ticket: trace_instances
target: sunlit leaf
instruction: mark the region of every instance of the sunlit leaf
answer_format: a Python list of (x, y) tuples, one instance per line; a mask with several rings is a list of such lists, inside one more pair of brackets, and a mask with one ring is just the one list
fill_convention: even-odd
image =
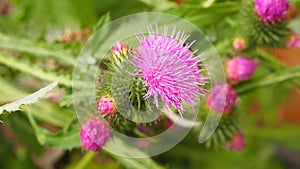
[(58, 83), (59, 79), (49, 85), (41, 89), (36, 92), (29, 95), (21, 99), (7, 104), (0, 107), (0, 115), (5, 111), (9, 112), (13, 112), (19, 110), (21, 105), (28, 105), (36, 102), (55, 87), (59, 84)]

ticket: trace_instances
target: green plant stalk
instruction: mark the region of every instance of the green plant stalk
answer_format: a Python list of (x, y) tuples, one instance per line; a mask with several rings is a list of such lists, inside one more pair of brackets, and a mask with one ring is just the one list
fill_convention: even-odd
[(259, 59), (267, 62), (268, 63), (267, 66), (275, 70), (281, 70), (287, 68), (287, 66), (285, 65), (270, 54), (262, 50), (258, 50), (256, 54), (255, 54)]
[(96, 153), (89, 151), (88, 151), (78, 163), (75, 168), (76, 169), (86, 169), (87, 167), (94, 158), (96, 154)]
[(300, 79), (300, 67), (295, 67), (297, 68), (291, 68), (283, 72), (277, 72), (270, 75), (269, 77), (257, 80), (247, 82), (242, 85), (235, 86), (239, 94), (244, 94), (251, 91), (256, 89), (270, 86), (276, 84), (288, 81), (289, 80), (298, 79), (296, 78)]
[(67, 65), (72, 66), (76, 64), (76, 59), (69, 53), (65, 51), (61, 50), (44, 48), (45, 47), (39, 47), (37, 43), (24, 39), (20, 39), (14, 38), (4, 35), (0, 33), (0, 47), (11, 50), (24, 53), (31, 54), (35, 56), (46, 57), (52, 57), (56, 59), (58, 60), (56, 61), (62, 61), (63, 64)]
[[(267, 63), (266, 65), (270, 67), (272, 69), (278, 71), (280, 71), (288, 68), (287, 66), (275, 58), (275, 57), (268, 53), (262, 50), (258, 50), (258, 54), (257, 52), (256, 56), (261, 59), (259, 60), (266, 61)], [(290, 85), (296, 85), (294, 86), (300, 87), (300, 82), (298, 81), (293, 81), (293, 79), (290, 83), (292, 84)]]
[[(43, 71), (43, 70), (36, 67), (31, 67), (30, 65), (22, 63), (20, 60), (16, 60), (13, 56), (5, 55), (7, 54), (0, 53), (0, 63), (11, 68), (18, 70), (22, 72), (33, 76), (45, 81), (52, 82), (59, 78), (57, 75)], [(72, 87), (72, 81), (63, 77), (60, 80), (59, 84), (63, 85), (67, 87)]]

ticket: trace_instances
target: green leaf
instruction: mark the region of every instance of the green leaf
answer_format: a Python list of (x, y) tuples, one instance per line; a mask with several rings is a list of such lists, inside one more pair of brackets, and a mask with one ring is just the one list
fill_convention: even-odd
[(152, 11), (160, 11), (170, 8), (177, 7), (174, 5), (177, 5), (173, 2), (171, 2), (167, 0), (137, 0), (153, 8)]
[[(106, 151), (108, 154), (114, 158), (126, 168), (131, 169), (165, 169), (154, 161), (149, 157), (150, 158), (130, 158), (119, 156), (117, 155)], [(129, 156), (146, 156), (146, 154), (145, 154), (139, 150), (124, 143), (124, 142), (117, 138), (111, 138), (109, 142), (106, 143), (107, 145), (108, 146), (119, 150), (113, 150), (116, 152), (122, 152), (122, 154), (126, 154)]]
[(41, 89), (36, 92), (29, 95), (19, 100), (12, 102), (0, 107), (0, 115), (5, 111), (9, 112), (13, 112), (19, 110), (21, 105), (28, 105), (36, 102), (55, 87), (58, 85), (58, 83), (59, 79), (47, 86)]
[(290, 21), (288, 26), (292, 31), (296, 32), (299, 37), (300, 33), (300, 28), (299, 30), (300, 26), (300, 17), (298, 17)]
[[(30, 111), (34, 116), (37, 119), (59, 127), (63, 127), (71, 121), (75, 116), (74, 110), (62, 108), (57, 105), (46, 100), (40, 100), (40, 101), (34, 104), (30, 105)], [(6, 103), (8, 99), (9, 100), (16, 100), (13, 98), (22, 98), (19, 96), (24, 96), (28, 95), (28, 93), (16, 87), (14, 83), (7, 81), (7, 80), (0, 77), (0, 95), (3, 97), (0, 99), (0, 103)], [(25, 110), (28, 107), (24, 107)]]
[(106, 14), (100, 17), (100, 18), (96, 24), (93, 28), (93, 32), (95, 32), (100, 29), (104, 26), (111, 21), (110, 15), (111, 14), (107, 13)]
[(186, 19), (194, 24), (198, 27), (202, 29), (209, 27), (213, 25), (214, 26), (218, 25), (220, 22), (224, 21), (224, 18), (234, 15), (240, 10), (240, 2), (223, 2), (215, 3), (209, 7), (205, 7), (199, 2), (197, 2), (189, 1), (176, 8), (171, 8), (167, 10), (164, 12), (169, 13), (183, 18)]
[(58, 148), (70, 149), (74, 148), (79, 147), (81, 146), (80, 142), (79, 131), (80, 125), (77, 118), (74, 119), (68, 124), (60, 131), (54, 134), (39, 125), (34, 118), (32, 114), (28, 111), (27, 113), (29, 120), (31, 124), (34, 129), (37, 139), (40, 144), (44, 146), (48, 146)]
[[(6, 65), (6, 66), (23, 72), (43, 80), (52, 82), (59, 78), (60, 77), (56, 74), (52, 72), (47, 72), (42, 69), (41, 68), (32, 66), (22, 62), (21, 60), (18, 60), (12, 56), (10, 56), (6, 54), (0, 53), (0, 63)], [(61, 77), (59, 83), (60, 84), (61, 84), (68, 87), (72, 87), (72, 82), (71, 80), (67, 78)]]
[(16, 114), (15, 114), (13, 118), (8, 118), (7, 121), (8, 119), (7, 123), (8, 123), (10, 128), (16, 136), (24, 146), (28, 149), (28, 151), (33, 153), (37, 155), (42, 155), (43, 151), (43, 147), (38, 143), (34, 133), (33, 129), (30, 124), (26, 116), (26, 115), (18, 113)]
[(15, 51), (34, 55), (32, 56), (43, 57), (51, 57), (55, 58), (58, 62), (64, 65), (72, 66), (75, 65), (76, 61), (70, 52), (63, 50), (62, 47), (53, 47), (56, 46), (52, 44), (51, 47), (48, 45), (39, 43), (39, 42), (28, 39), (4, 35), (5, 34), (0, 33), (0, 47)]

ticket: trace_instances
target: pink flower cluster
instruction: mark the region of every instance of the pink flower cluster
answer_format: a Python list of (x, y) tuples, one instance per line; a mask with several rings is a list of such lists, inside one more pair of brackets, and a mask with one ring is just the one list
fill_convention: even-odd
[(106, 122), (100, 120), (95, 118), (96, 119), (91, 119), (83, 124), (81, 128), (80, 134), (82, 147), (86, 150), (94, 151), (98, 151), (102, 149), (108, 139), (109, 139), (110, 135), (110, 130)]
[(107, 95), (105, 97), (104, 95), (101, 99), (97, 100), (98, 104), (98, 111), (104, 115), (110, 114), (114, 114), (116, 112), (116, 108), (114, 99)]
[(165, 103), (169, 111), (170, 111), (169, 105), (175, 106), (181, 114), (184, 111), (183, 106), (184, 102), (192, 105), (196, 105), (195, 100), (200, 95), (204, 95), (206, 91), (199, 86), (206, 83), (206, 77), (201, 76), (199, 66), (202, 60), (198, 57), (194, 57), (194, 53), (189, 50), (193, 43), (188, 44), (186, 42), (189, 36), (180, 31), (176, 32), (175, 28), (173, 29), (172, 34), (168, 37), (168, 29), (166, 26), (163, 34), (159, 34), (158, 28), (155, 33), (150, 26), (149, 28), (149, 36), (139, 35), (138, 37), (140, 45), (139, 47), (140, 51), (134, 54), (135, 67), (142, 72), (136, 76), (144, 77), (145, 85), (149, 87), (147, 94), (145, 96), (146, 99), (153, 95), (156, 105), (158, 105), (158, 97), (160, 97)]
[(226, 83), (217, 83), (211, 90), (207, 98), (207, 103), (209, 107), (213, 110), (218, 113), (229, 113), (235, 104), (237, 100), (237, 92), (233, 89), (231, 85)]
[(258, 61), (254, 60), (250, 60), (245, 57), (241, 56), (237, 56), (227, 62), (226, 68), (226, 72), (228, 77), (228, 79), (235, 81), (240, 81), (249, 79), (253, 74), (255, 70), (258, 65)]
[(281, 21), (286, 18), (287, 11), (289, 7), (289, 1), (287, 0), (255, 0), (255, 8), (256, 12), (262, 20), (268, 22)]
[(117, 41), (112, 47), (111, 51), (112, 55), (120, 56), (122, 54), (126, 53), (128, 51), (128, 47), (124, 45), (125, 44), (121, 41)]

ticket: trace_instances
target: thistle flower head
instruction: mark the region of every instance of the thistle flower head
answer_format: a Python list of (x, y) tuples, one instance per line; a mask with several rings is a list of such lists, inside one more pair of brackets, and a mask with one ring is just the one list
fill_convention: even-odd
[(291, 36), (289, 41), (288, 42), (286, 47), (289, 48), (295, 48), (300, 47), (300, 39), (295, 32), (294, 34), (293, 32), (292, 36)]
[(114, 99), (111, 97), (107, 95), (105, 97), (104, 95), (101, 99), (97, 100), (98, 104), (98, 111), (104, 115), (110, 114), (114, 114), (116, 112), (116, 108)]
[(230, 112), (232, 108), (235, 104), (237, 100), (237, 92), (233, 89), (231, 85), (226, 83), (217, 83), (211, 90), (207, 98), (207, 103), (210, 108), (216, 112), (221, 113), (226, 113)]
[(245, 57), (239, 56), (237, 56), (227, 62), (226, 68), (226, 72), (229, 79), (235, 81), (247, 80), (248, 79), (252, 76), (255, 71), (257, 66), (258, 66), (258, 61), (254, 60), (250, 60)]
[(110, 135), (110, 131), (108, 126), (105, 122), (98, 119), (91, 119), (83, 124), (81, 128), (80, 134), (82, 147), (86, 150), (94, 151), (98, 151), (102, 149), (108, 139), (109, 139)]
[(239, 130), (240, 131), (237, 131), (235, 136), (234, 137), (230, 142), (230, 143), (226, 145), (226, 148), (229, 149), (236, 151), (242, 151), (245, 147), (246, 145), (243, 132)]
[(287, 0), (255, 0), (255, 8), (256, 12), (263, 21), (269, 22), (280, 21), (286, 18), (287, 11), (289, 7), (289, 1)]
[(206, 83), (207, 78), (200, 75), (199, 63), (202, 61), (199, 57), (194, 57), (194, 52), (191, 52), (189, 48), (194, 43), (186, 44), (185, 43), (189, 36), (180, 31), (176, 33), (176, 29), (174, 28), (171, 35), (168, 37), (168, 28), (164, 27), (164, 33), (160, 34), (157, 27), (156, 33), (149, 27), (149, 37), (142, 35), (136, 37), (139, 39), (139, 52), (134, 53), (133, 59), (135, 66), (141, 73), (135, 76), (142, 77), (146, 86), (148, 87), (148, 91), (144, 98), (146, 99), (153, 95), (156, 104), (158, 107), (158, 97), (165, 102), (167, 109), (170, 110), (169, 106), (171, 105), (178, 109), (179, 113), (183, 113), (183, 103), (187, 103), (195, 106), (196, 104), (194, 100), (197, 99), (199, 94), (204, 95), (206, 91), (199, 86)]

